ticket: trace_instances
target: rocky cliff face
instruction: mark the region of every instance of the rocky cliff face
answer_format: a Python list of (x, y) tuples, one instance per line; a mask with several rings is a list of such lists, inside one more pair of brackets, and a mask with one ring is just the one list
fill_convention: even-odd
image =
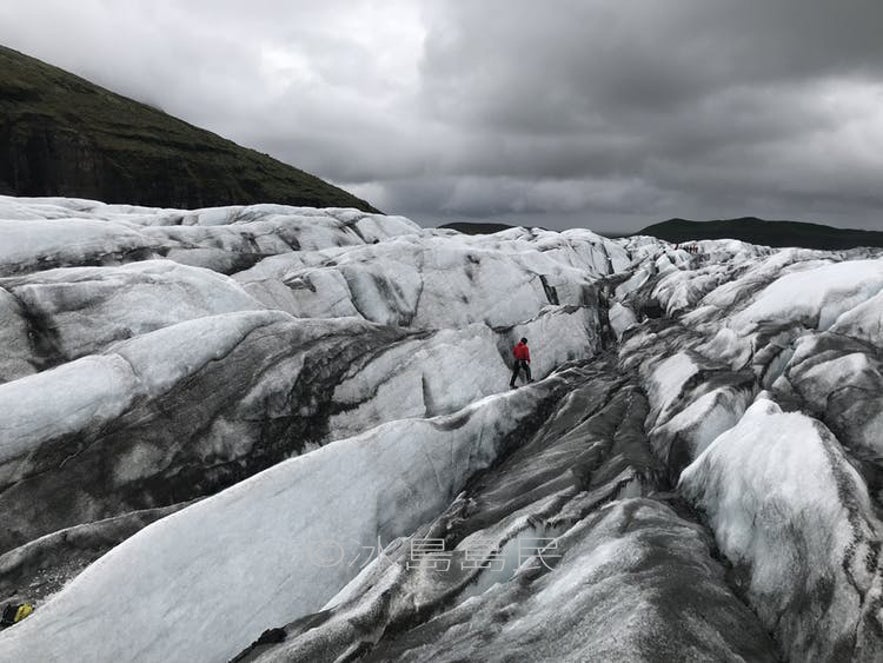
[(376, 211), (367, 203), (311, 175), (174, 118), (158, 110), (113, 93), (63, 71), (0, 46), (0, 194), (31, 196), (66, 196), (167, 207), (186, 208), (267, 202), (295, 205), (352, 207), (366, 211)]

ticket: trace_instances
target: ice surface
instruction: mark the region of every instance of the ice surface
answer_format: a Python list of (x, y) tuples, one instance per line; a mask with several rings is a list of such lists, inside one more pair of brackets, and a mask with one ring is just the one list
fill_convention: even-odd
[(806, 271), (783, 276), (770, 285), (743, 311), (733, 317), (732, 324), (736, 329), (749, 331), (764, 323), (786, 324), (790, 322), (800, 322), (821, 330), (829, 329), (839, 316), (874, 296), (883, 289), (883, 260), (856, 260), (829, 265)]
[(235, 271), (267, 256), (299, 249), (308, 250), (369, 243), (390, 237), (419, 233), (419, 226), (402, 217), (365, 214), (357, 211), (332, 208), (325, 210), (274, 205), (235, 206), (192, 211), (105, 204), (94, 201), (55, 199), (18, 199), (0, 196), (0, 276), (54, 267), (93, 264), (113, 264), (167, 255), (185, 263), (214, 268), (224, 272)]
[(29, 341), (28, 328), (28, 323), (21, 305), (11, 293), (4, 289), (0, 288), (0, 343), (4, 350), (0, 358), (0, 382), (5, 382), (34, 373), (36, 370), (33, 364), (35, 357)]
[(123, 224), (114, 224), (88, 219), (55, 219), (49, 220), (35, 219), (31, 220), (0, 220), (0, 274), (4, 275), (27, 271), (42, 263), (52, 266), (79, 261), (97, 261), (115, 258), (121, 259), (125, 253), (139, 250), (150, 251), (160, 248), (160, 242), (146, 237), (136, 230)]
[(664, 359), (652, 368), (648, 386), (648, 395), (653, 405), (651, 412), (651, 420), (664, 420), (674, 401), (679, 397), (684, 386), (688, 380), (697, 374), (699, 368), (691, 357), (684, 353), (680, 353)]
[[(876, 661), (883, 658), (879, 558), (883, 496), (883, 360), (880, 355), (883, 251), (830, 252), (759, 247), (728, 240), (696, 242), (695, 254), (648, 237), (608, 240), (587, 230), (549, 231), (521, 228), (474, 236), (420, 227), (401, 217), (268, 204), (187, 210), (161, 209), (65, 198), (0, 198), (0, 571), (11, 601), (37, 597), (37, 612), (0, 635), (0, 660), (226, 661), (248, 648), (244, 661), (393, 660), (751, 660)], [(461, 562), (477, 540), (495, 545), (505, 559), (502, 571), (461, 567), (444, 576), (425, 561), (409, 568), (407, 548), (422, 537), (436, 537)], [(513, 344), (528, 336), (535, 384), (509, 391)], [(528, 568), (520, 548), (534, 537), (553, 537), (560, 556), (547, 568)], [(268, 628), (284, 629), (285, 642), (248, 645)], [(362, 560), (380, 536), (385, 559)], [(317, 568), (324, 555), (342, 554), (347, 563)]]
[(250, 296), (233, 280), (208, 270), (183, 266), (167, 260), (148, 260), (117, 267), (81, 267), (50, 270), (18, 278), (5, 279), (4, 284), (30, 315), (56, 330), (58, 349), (66, 358), (71, 359), (102, 350), (111, 342), (135, 336), (191, 319), (236, 311), (260, 310), (265, 307)]
[[(545, 304), (575, 305), (592, 304), (592, 285), (598, 276), (611, 272), (619, 262), (608, 255), (613, 252), (610, 241), (593, 236), (584, 238), (581, 246), (575, 236), (566, 241), (544, 236), (532, 246), (523, 240), (478, 241), (473, 239), (403, 237), (379, 244), (319, 252), (315, 255), (268, 259), (235, 276), (254, 297), (297, 316), (330, 317), (355, 314), (379, 323), (438, 328), (466, 326), (478, 322), (493, 326), (509, 325), (532, 319)], [(546, 250), (538, 252), (536, 244), (541, 244)]]
[(833, 333), (847, 335), (879, 347), (883, 346), (883, 292), (880, 292), (854, 308), (843, 313), (838, 317), (829, 330)]
[(0, 485), (7, 486), (27, 472), (30, 466), (28, 455), (36, 446), (35, 441), (53, 439), (89, 426), (98, 426), (121, 414), (133, 399), (137, 380), (129, 363), (119, 356), (87, 357), (46, 372), (25, 377), (10, 383), (0, 385), (0, 412), (3, 417), (0, 441)]
[[(343, 440), (285, 462), (149, 526), (94, 563), (53, 600), (0, 641), (0, 658), (12, 660), (25, 655), (47, 663), (69, 660), (71, 651), (95, 661), (228, 660), (269, 625), (319, 608), (358, 572), (359, 567), (349, 563), (375, 542), (401, 536), (442, 509), (474, 472), (493, 462), (504, 439), (528, 415), (535, 392), (521, 391), (486, 399), (447, 419), (411, 420), (390, 423), (358, 437)], [(124, 631), (127, 637), (106, 637)]]
[[(636, 387), (611, 375), (607, 357), (604, 364), (567, 370), (569, 390), (523, 446), (472, 481), (441, 516), (416, 532), (415, 537), (442, 534), (454, 549), (450, 571), (434, 571), (427, 565), (407, 567), (408, 540), (387, 547), (385, 562), (376, 561), (323, 608), (325, 612), (303, 621), (311, 626), (288, 625), (286, 641), (248, 659), (262, 663), (338, 659), (360, 650), (365, 661), (422, 660), (594, 660), (640, 660), (648, 647), (659, 649), (668, 660), (775, 660), (772, 646), (747, 608), (723, 585), (723, 569), (707, 555), (710, 539), (702, 527), (683, 520), (669, 507), (653, 500), (627, 498), (653, 489), (643, 483), (649, 459), (646, 441), (639, 435), (647, 406)], [(455, 572), (456, 565), (478, 541), (498, 547), (503, 568)], [(554, 548), (543, 542), (544, 560), (537, 558), (536, 537), (556, 536)]]
[[(823, 425), (799, 413), (785, 413), (774, 403), (761, 395), (734, 428), (718, 437), (681, 476), (682, 489), (709, 515), (721, 552), (746, 571), (748, 596), (767, 627), (788, 644), (787, 649), (792, 656), (817, 660), (836, 660), (839, 648), (857, 633), (860, 641), (865, 639), (864, 629), (875, 628), (863, 619), (880, 596), (877, 562), (861, 558), (879, 545), (880, 525), (873, 512), (863, 480), (839, 450), (836, 439)], [(880, 651), (878, 639), (863, 656)]]
[(609, 314), (610, 324), (619, 339), (621, 339), (625, 331), (638, 323), (637, 319), (633, 312), (628, 307), (624, 306), (617, 301), (610, 309)]

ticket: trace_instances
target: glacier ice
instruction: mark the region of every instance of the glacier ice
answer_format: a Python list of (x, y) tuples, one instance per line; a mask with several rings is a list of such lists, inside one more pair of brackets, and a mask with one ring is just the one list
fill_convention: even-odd
[[(553, 660), (876, 661), (883, 655), (880, 553), (883, 504), (883, 374), (880, 351), (883, 253), (874, 249), (831, 252), (761, 247), (728, 240), (698, 242), (693, 254), (646, 236), (609, 240), (586, 230), (511, 229), (483, 237), (420, 227), (404, 218), (344, 210), (262, 205), (183, 210), (105, 204), (81, 199), (0, 197), (0, 567), (0, 589), (8, 600), (33, 600), (38, 608), (27, 620), (0, 633), (0, 659), (189, 662)], [(522, 336), (530, 338), (535, 383), (510, 392), (511, 346)]]

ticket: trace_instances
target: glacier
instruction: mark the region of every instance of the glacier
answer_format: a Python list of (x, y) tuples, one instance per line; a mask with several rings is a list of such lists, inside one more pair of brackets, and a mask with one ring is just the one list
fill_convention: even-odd
[[(883, 524), (883, 252), (877, 248), (832, 252), (761, 247), (732, 240), (695, 241), (695, 253), (649, 237), (609, 239), (587, 230), (512, 229), (486, 236), (423, 228), (405, 218), (349, 210), (260, 205), (188, 210), (158, 209), (77, 199), (0, 197), (0, 517), (0, 603), (33, 602), (34, 614), (0, 633), (0, 660), (141, 662), (426, 661), (876, 661), (883, 658)], [(511, 348), (521, 336), (529, 338), (535, 382), (510, 391)]]

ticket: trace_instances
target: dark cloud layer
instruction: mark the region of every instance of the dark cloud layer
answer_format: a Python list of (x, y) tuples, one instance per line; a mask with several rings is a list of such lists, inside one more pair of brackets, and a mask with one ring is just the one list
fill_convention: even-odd
[(465, 218), (629, 231), (668, 217), (715, 218), (746, 215), (819, 221), (855, 227), (883, 228), (883, 40), (879, 39), (883, 8), (878, 0), (637, 0), (477, 1), (331, 0), (321, 3), (279, 0), (156, 0), (63, 2), (6, 0), (0, 8), (0, 41), (339, 183), (383, 208), (430, 223)]

